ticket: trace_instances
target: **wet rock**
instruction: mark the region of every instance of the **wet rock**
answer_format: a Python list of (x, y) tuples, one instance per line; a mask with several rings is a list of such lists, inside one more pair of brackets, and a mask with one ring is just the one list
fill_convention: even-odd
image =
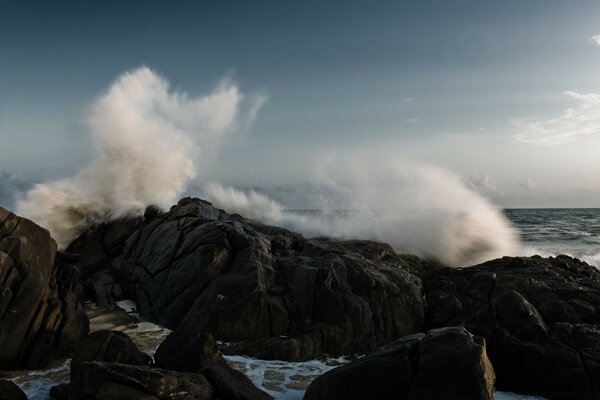
[[(236, 342), (235, 351), (241, 354), (291, 360), (305, 360), (327, 354), (336, 355), (365, 352), (401, 336), (422, 330), (424, 326), (424, 307), (421, 280), (409, 271), (404, 264), (419, 266), (425, 263), (411, 256), (398, 256), (388, 245), (367, 241), (341, 241), (326, 239), (305, 239), (300, 235), (281, 228), (267, 226), (226, 213), (201, 200), (185, 198), (167, 213), (149, 212), (143, 220), (135, 219), (126, 227), (107, 224), (83, 234), (68, 250), (79, 254), (82, 266), (92, 283), (95, 298), (110, 302), (127, 298), (135, 299), (141, 317), (172, 329), (198, 333), (211, 332), (217, 341)], [(124, 234), (115, 234), (108, 247), (106, 235), (114, 230)]]
[(71, 380), (79, 381), (81, 372), (81, 367), (84, 362), (93, 361), (101, 361), (143, 366), (151, 363), (152, 359), (150, 356), (140, 351), (132, 340), (124, 332), (105, 330), (94, 332), (80, 342), (75, 349), (71, 362)]
[(304, 397), (305, 400), (335, 399), (354, 400), (373, 399), (384, 400), (427, 399), (466, 400), (493, 399), (494, 377), (493, 369), (487, 357), (484, 339), (472, 335), (462, 328), (445, 328), (403, 338), (356, 361), (329, 371), (318, 378), (310, 385)]
[(159, 346), (154, 356), (156, 365), (161, 368), (185, 372), (195, 372), (212, 365), (219, 364), (224, 365), (225, 361), (222, 354), (219, 350), (214, 339), (211, 334), (184, 330), (173, 331)]
[(5, 369), (28, 368), (38, 368), (44, 366), (53, 358), (67, 354), (79, 340), (87, 335), (89, 323), (77, 291), (78, 269), (56, 257), (56, 244), (47, 231), (28, 220), (0, 208), (0, 350), (0, 368)]
[[(600, 347), (598, 308), (600, 304), (600, 272), (587, 264), (566, 256), (545, 259), (536, 256), (528, 258), (504, 258), (461, 270), (440, 269), (430, 274), (425, 283), (425, 292), (428, 305), (427, 318), (429, 327), (450, 326), (464, 326), (472, 332), (485, 337), (488, 343), (488, 354), (496, 372), (498, 389), (541, 396), (551, 399), (598, 399), (600, 395), (597, 364)], [(452, 306), (459, 303), (460, 307)]]
[(17, 385), (12, 382), (8, 380), (0, 379), (0, 400), (27, 400), (27, 396), (25, 394)]

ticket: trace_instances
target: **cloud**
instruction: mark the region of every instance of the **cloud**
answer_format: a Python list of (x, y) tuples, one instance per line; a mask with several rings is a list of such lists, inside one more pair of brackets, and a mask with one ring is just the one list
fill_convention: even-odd
[(481, 175), (482, 174), (471, 174), (467, 183), (472, 188), (481, 193), (485, 192), (490, 193), (501, 193), (498, 187), (494, 181), (489, 175), (485, 174)]
[(525, 118), (512, 120), (511, 124), (519, 131), (512, 137), (520, 142), (538, 145), (557, 145), (573, 141), (578, 136), (595, 134), (600, 133), (600, 95), (593, 93), (584, 94), (568, 91), (565, 94), (578, 101), (578, 106), (574, 108), (568, 108), (559, 116), (555, 118), (547, 119)]
[(526, 178), (526, 179), (518, 181), (517, 182), (517, 186), (521, 189), (527, 191), (532, 191), (536, 189), (537, 185), (534, 180), (530, 178)]
[(593, 42), (594, 42), (595, 45), (599, 47), (600, 47), (600, 34), (593, 36), (588, 39)]

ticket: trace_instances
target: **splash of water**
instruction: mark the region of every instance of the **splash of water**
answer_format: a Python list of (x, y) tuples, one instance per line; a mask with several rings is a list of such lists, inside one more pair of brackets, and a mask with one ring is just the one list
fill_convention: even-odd
[(323, 201), (322, 212), (304, 213), (284, 212), (283, 207), (264, 195), (254, 192), (246, 193), (229, 188), (211, 186), (205, 189), (205, 196), (212, 202), (229, 210), (255, 216), (268, 223), (299, 231), (309, 236), (329, 236), (352, 239), (369, 239), (387, 242), (398, 251), (410, 253), (429, 259), (434, 259), (451, 266), (464, 266), (515, 253), (519, 247), (518, 235), (502, 212), (477, 193), (467, 188), (458, 177), (438, 168), (402, 165), (382, 167), (376, 170), (365, 168), (358, 174), (351, 169), (338, 164), (336, 169), (328, 171), (326, 182), (313, 178)]
[[(141, 214), (149, 204), (165, 208), (176, 202), (196, 173), (195, 159), (208, 157), (209, 152), (226, 132), (232, 129), (239, 120), (240, 107), (244, 97), (235, 85), (229, 82), (221, 83), (209, 96), (190, 98), (185, 94), (170, 90), (168, 82), (149, 69), (144, 67), (121, 75), (107, 92), (93, 106), (88, 124), (97, 145), (97, 158), (89, 165), (72, 177), (54, 182), (35, 185), (17, 205), (17, 212), (48, 228), (62, 249), (92, 224), (128, 215)], [(256, 113), (262, 99), (248, 109), (251, 114)]]
[[(150, 205), (167, 208), (183, 194), (189, 182), (201, 171), (204, 182), (210, 179), (206, 171), (217, 162), (218, 146), (225, 136), (256, 115), (265, 98), (246, 99), (234, 84), (225, 81), (207, 96), (194, 98), (170, 89), (168, 82), (146, 67), (122, 75), (92, 107), (88, 125), (97, 145), (97, 158), (73, 177), (36, 186), (18, 203), (17, 212), (48, 228), (60, 247), (64, 247), (91, 225), (118, 217), (140, 214)], [(257, 191), (243, 192), (215, 183), (204, 185), (204, 196), (226, 210), (296, 230), (309, 236), (324, 235), (345, 238), (374, 239), (390, 243), (396, 250), (438, 260), (449, 265), (461, 266), (513, 253), (517, 245), (516, 234), (502, 213), (480, 195), (469, 189), (456, 176), (437, 168), (374, 161), (340, 160), (321, 170), (308, 168), (303, 172), (322, 201), (318, 208), (332, 211), (310, 216), (284, 212), (283, 206)], [(335, 212), (341, 209), (352, 210), (341, 218)]]

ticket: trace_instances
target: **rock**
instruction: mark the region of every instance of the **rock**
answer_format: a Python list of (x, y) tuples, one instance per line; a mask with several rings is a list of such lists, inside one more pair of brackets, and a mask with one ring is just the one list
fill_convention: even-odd
[(0, 400), (27, 400), (27, 396), (25, 394), (17, 385), (12, 382), (8, 380), (0, 379)]
[(584, 263), (566, 256), (545, 259), (535, 256), (528, 258), (503, 258), (469, 268), (454, 270), (442, 268), (430, 273), (424, 284), (427, 304), (427, 323), (430, 328), (445, 326), (465, 326), (469, 331), (487, 338), (489, 356), (496, 372), (498, 389), (556, 399), (585, 398), (600, 398), (600, 390), (598, 370), (600, 349), (600, 272)]
[(213, 400), (212, 386), (202, 374), (193, 374), (170, 371), (159, 369), (114, 363), (98, 362), (86, 362), (81, 365), (81, 373), (77, 381), (73, 381), (64, 389), (50, 391), (54, 399), (63, 400), (109, 400), (142, 400), (153, 400), (158, 399), (163, 400)]
[(160, 344), (154, 356), (156, 365), (161, 368), (185, 372), (196, 372), (212, 365), (219, 364), (224, 365), (225, 361), (222, 354), (219, 350), (213, 337), (207, 333), (201, 333), (181, 329), (173, 332)]
[(309, 387), (304, 397), (305, 400), (368, 399), (388, 400), (439, 400), (467, 400), (492, 399), (495, 379), (493, 369), (487, 357), (484, 339), (472, 335), (462, 328), (444, 328), (403, 338), (383, 348), (348, 364), (329, 371), (316, 379)]
[(47, 230), (0, 207), (0, 350), (0, 369), (37, 368), (44, 366), (53, 358), (66, 355), (79, 340), (87, 335), (89, 322), (76, 291), (78, 272), (74, 267), (66, 264), (57, 258), (55, 263), (56, 245)]
[(57, 400), (137, 400), (141, 399), (184, 400), (273, 400), (270, 396), (254, 387), (246, 376), (224, 365), (213, 365), (197, 373), (179, 372), (155, 368), (104, 362), (86, 362), (81, 365), (81, 373), (77, 376), (77, 380), (71, 380), (70, 385), (63, 385), (53, 388), (50, 393), (51, 397)]
[(152, 359), (150, 356), (140, 351), (132, 340), (124, 332), (105, 330), (94, 332), (80, 342), (75, 349), (70, 365), (71, 369), (71, 380), (79, 381), (81, 372), (81, 367), (84, 362), (93, 361), (101, 361), (143, 366), (151, 364)]
[(255, 387), (249, 379), (244, 374), (225, 365), (215, 364), (201, 371), (202, 373), (211, 383), (216, 398), (226, 400), (272, 400), (272, 397)]
[(281, 228), (267, 226), (226, 213), (201, 200), (186, 198), (166, 213), (148, 212), (144, 218), (103, 225), (86, 233), (72, 244), (68, 250), (79, 255), (82, 267), (89, 278), (95, 298), (109, 303), (126, 298), (135, 299), (141, 317), (172, 329), (198, 333), (211, 332), (216, 340), (237, 343), (227, 351), (267, 358), (303, 360), (319, 357), (324, 354), (339, 355), (369, 351), (398, 337), (423, 330), (424, 324), (424, 307), (421, 281), (404, 266), (413, 264), (416, 271), (425, 263), (412, 256), (398, 256), (388, 245), (367, 241), (342, 241), (326, 239), (305, 239), (300, 235)]

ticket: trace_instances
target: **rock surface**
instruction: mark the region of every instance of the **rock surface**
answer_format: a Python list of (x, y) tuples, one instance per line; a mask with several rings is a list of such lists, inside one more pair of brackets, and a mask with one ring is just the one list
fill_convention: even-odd
[[(50, 393), (51, 397), (58, 400), (125, 399), (171, 399), (244, 400), (271, 400), (270, 396), (256, 388), (246, 376), (234, 370), (227, 365), (210, 334), (199, 335), (187, 341), (188, 337), (175, 336), (163, 349), (163, 360), (169, 361), (169, 369), (149, 367), (150, 357), (140, 352), (126, 334), (113, 331), (99, 331), (92, 334), (78, 345), (76, 354), (71, 362), (71, 379), (69, 383), (54, 386)], [(166, 357), (167, 351), (173, 348), (180, 350), (177, 344), (183, 344), (186, 348), (191, 349), (190, 354), (185, 356), (184, 362), (178, 363), (175, 358), (183, 355), (182, 351), (173, 353), (173, 357)]]
[(78, 268), (61, 259), (55, 259), (56, 245), (47, 230), (0, 207), (0, 350), (0, 369), (37, 368), (44, 366), (54, 357), (66, 355), (79, 340), (87, 335), (89, 323), (81, 302), (81, 293), (77, 285), (79, 273)]
[(496, 372), (498, 389), (542, 396), (552, 399), (600, 399), (600, 271), (566, 255), (554, 258), (544, 259), (540, 257), (522, 258), (504, 258), (461, 270), (441, 269), (431, 272), (425, 283), (428, 327), (464, 326), (473, 333), (485, 337), (488, 343), (488, 353)]
[(199, 333), (195, 331), (188, 331), (181, 329), (171, 333), (159, 346), (154, 356), (156, 365), (161, 368), (185, 372), (195, 372), (207, 367), (214, 365), (225, 365), (226, 363), (212, 335), (205, 333)]
[(494, 372), (486, 354), (485, 342), (482, 338), (471, 335), (464, 328), (444, 328), (430, 331), (426, 334), (419, 334), (406, 337), (349, 364), (333, 369), (316, 379), (309, 387), (304, 397), (305, 400), (362, 400), (367, 399), (390, 400), (489, 400), (493, 399), (494, 379)]
[(25, 394), (17, 385), (12, 382), (8, 380), (0, 379), (0, 400), (27, 400), (27, 396)]
[(325, 239), (307, 239), (281, 228), (267, 226), (226, 213), (201, 200), (185, 198), (165, 214), (152, 209), (141, 219), (103, 225), (77, 239), (67, 250), (78, 254), (91, 284), (87, 286), (94, 298), (107, 304), (126, 298), (134, 298), (142, 317), (170, 328), (201, 333), (210, 331), (217, 340), (238, 343), (228, 351), (265, 358), (304, 360), (327, 354), (338, 355), (368, 351), (401, 336), (422, 330), (424, 326), (424, 307), (420, 278), (397, 266), (402, 263), (424, 264), (416, 257), (396, 255), (388, 245), (367, 241), (340, 241)]
[(84, 362), (93, 361), (103, 361), (142, 366), (149, 365), (153, 359), (150, 356), (140, 351), (130, 338), (124, 333), (118, 331), (103, 330), (92, 333), (78, 344), (74, 351), (70, 366), (71, 381), (79, 381), (81, 372), (81, 367)]

